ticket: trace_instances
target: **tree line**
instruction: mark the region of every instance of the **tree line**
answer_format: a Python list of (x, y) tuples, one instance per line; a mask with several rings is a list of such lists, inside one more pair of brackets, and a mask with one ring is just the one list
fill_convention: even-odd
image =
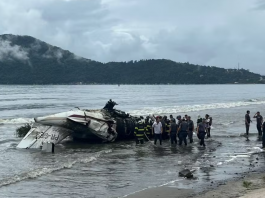
[[(27, 51), (29, 59), (24, 61), (10, 57), (0, 59), (0, 84), (74, 84), (78, 83), (87, 84), (217, 84), (240, 83), (265, 83), (261, 75), (250, 72), (244, 69), (226, 69), (213, 66), (204, 66), (187, 63), (181, 63), (163, 59), (154, 59), (123, 62), (115, 62), (103, 63), (87, 59), (77, 57), (70, 52), (48, 44), (28, 36), (19, 36), (9, 37), (2, 35), (1, 40), (8, 39), (13, 46), (19, 46)], [(38, 49), (32, 46), (37, 42), (39, 45)]]

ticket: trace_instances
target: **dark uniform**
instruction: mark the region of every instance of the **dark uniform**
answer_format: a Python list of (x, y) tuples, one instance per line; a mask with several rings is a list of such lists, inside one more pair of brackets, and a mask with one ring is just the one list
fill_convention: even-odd
[(263, 122), (262, 129), (263, 133), (262, 140), (262, 147), (265, 148), (265, 122)]
[(188, 120), (190, 121), (187, 121), (188, 125), (188, 136), (191, 144), (192, 142), (193, 144), (193, 134), (194, 124), (192, 120)]
[(146, 132), (146, 128), (144, 122), (140, 121), (136, 124), (135, 129), (135, 131), (134, 131), (136, 139), (136, 144), (140, 144), (139, 143), (143, 144), (144, 142), (145, 135), (143, 134)]
[(179, 127), (179, 143), (180, 147), (182, 145), (182, 141), (184, 141), (185, 145), (187, 145), (187, 141), (186, 137), (187, 139), (188, 128), (188, 124), (186, 120), (182, 120), (182, 121)]
[(255, 116), (257, 123), (257, 128), (259, 137), (263, 136), (262, 135), (262, 131), (261, 126), (262, 128), (262, 123), (263, 117), (261, 115), (257, 115)]
[(249, 114), (246, 114), (245, 116), (245, 120), (246, 132), (247, 137), (249, 134), (249, 129), (251, 120)]
[(197, 127), (201, 122), (202, 124), (202, 118), (198, 118), (197, 121)]
[(166, 130), (166, 123), (163, 117), (163, 119), (160, 118), (161, 121), (160, 121), (162, 125), (163, 131), (162, 135), (162, 139), (165, 140), (166, 138), (166, 132), (165, 134)]
[(170, 130), (171, 128), (170, 134), (171, 144), (175, 144), (173, 143), (177, 144), (177, 137), (176, 136), (178, 128), (177, 124), (174, 122), (172, 122), (170, 126)]
[(201, 141), (200, 140), (200, 145), (204, 146), (205, 148), (205, 142), (204, 142), (206, 131), (205, 123), (202, 122), (198, 124), (198, 137)]

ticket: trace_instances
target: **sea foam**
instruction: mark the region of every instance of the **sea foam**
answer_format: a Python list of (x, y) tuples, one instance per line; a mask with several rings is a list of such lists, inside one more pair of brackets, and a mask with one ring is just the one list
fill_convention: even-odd
[(208, 104), (188, 105), (177, 106), (155, 107), (147, 107), (142, 109), (134, 110), (130, 111), (129, 113), (133, 115), (139, 115), (160, 114), (174, 114), (182, 112), (193, 112), (205, 110), (216, 109), (222, 109), (239, 107), (244, 106), (254, 105), (265, 104), (265, 101), (261, 100), (263, 101), (254, 100), (254, 99), (250, 101), (244, 101), (225, 103), (216, 103)]
[(103, 154), (111, 153), (112, 151), (112, 149), (108, 150), (106, 150), (95, 153), (94, 155), (87, 158), (84, 158), (61, 164), (61, 165), (56, 166), (52, 166), (40, 168), (32, 170), (7, 178), (0, 180), (0, 187), (1, 187), (16, 183), (24, 180), (37, 178), (51, 173), (57, 171), (63, 170), (64, 169), (68, 169), (72, 168), (75, 164), (80, 163), (86, 164), (96, 160)]

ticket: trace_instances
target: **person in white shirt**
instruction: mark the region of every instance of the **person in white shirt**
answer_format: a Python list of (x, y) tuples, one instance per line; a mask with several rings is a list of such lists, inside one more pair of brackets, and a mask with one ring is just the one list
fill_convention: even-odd
[(152, 127), (152, 131), (154, 135), (154, 144), (156, 145), (157, 140), (159, 139), (160, 143), (161, 146), (162, 144), (162, 136), (163, 130), (162, 123), (161, 123), (159, 118), (157, 115), (156, 120), (153, 124)]

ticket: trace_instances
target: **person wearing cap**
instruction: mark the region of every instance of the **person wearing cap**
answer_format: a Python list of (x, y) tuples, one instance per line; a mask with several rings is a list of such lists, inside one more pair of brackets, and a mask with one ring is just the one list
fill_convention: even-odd
[(156, 145), (157, 140), (159, 139), (160, 143), (161, 146), (162, 144), (162, 139), (163, 127), (161, 121), (160, 123), (160, 119), (157, 115), (156, 120), (153, 124), (152, 127), (152, 131), (154, 135), (154, 144)]
[(146, 129), (143, 119), (142, 115), (137, 123), (136, 123), (134, 132), (136, 140), (136, 144), (140, 144), (139, 143), (143, 144), (144, 142), (145, 135), (146, 131)]
[(258, 135), (260, 139), (262, 135), (262, 130), (261, 130), (263, 122), (263, 118), (260, 114), (260, 112), (257, 112), (254, 116), (253, 118), (256, 118), (257, 125)]
[(205, 137), (206, 129), (206, 119), (202, 119), (202, 122), (198, 124), (197, 131), (197, 135), (200, 140), (200, 145), (204, 147), (206, 146), (204, 141)]

